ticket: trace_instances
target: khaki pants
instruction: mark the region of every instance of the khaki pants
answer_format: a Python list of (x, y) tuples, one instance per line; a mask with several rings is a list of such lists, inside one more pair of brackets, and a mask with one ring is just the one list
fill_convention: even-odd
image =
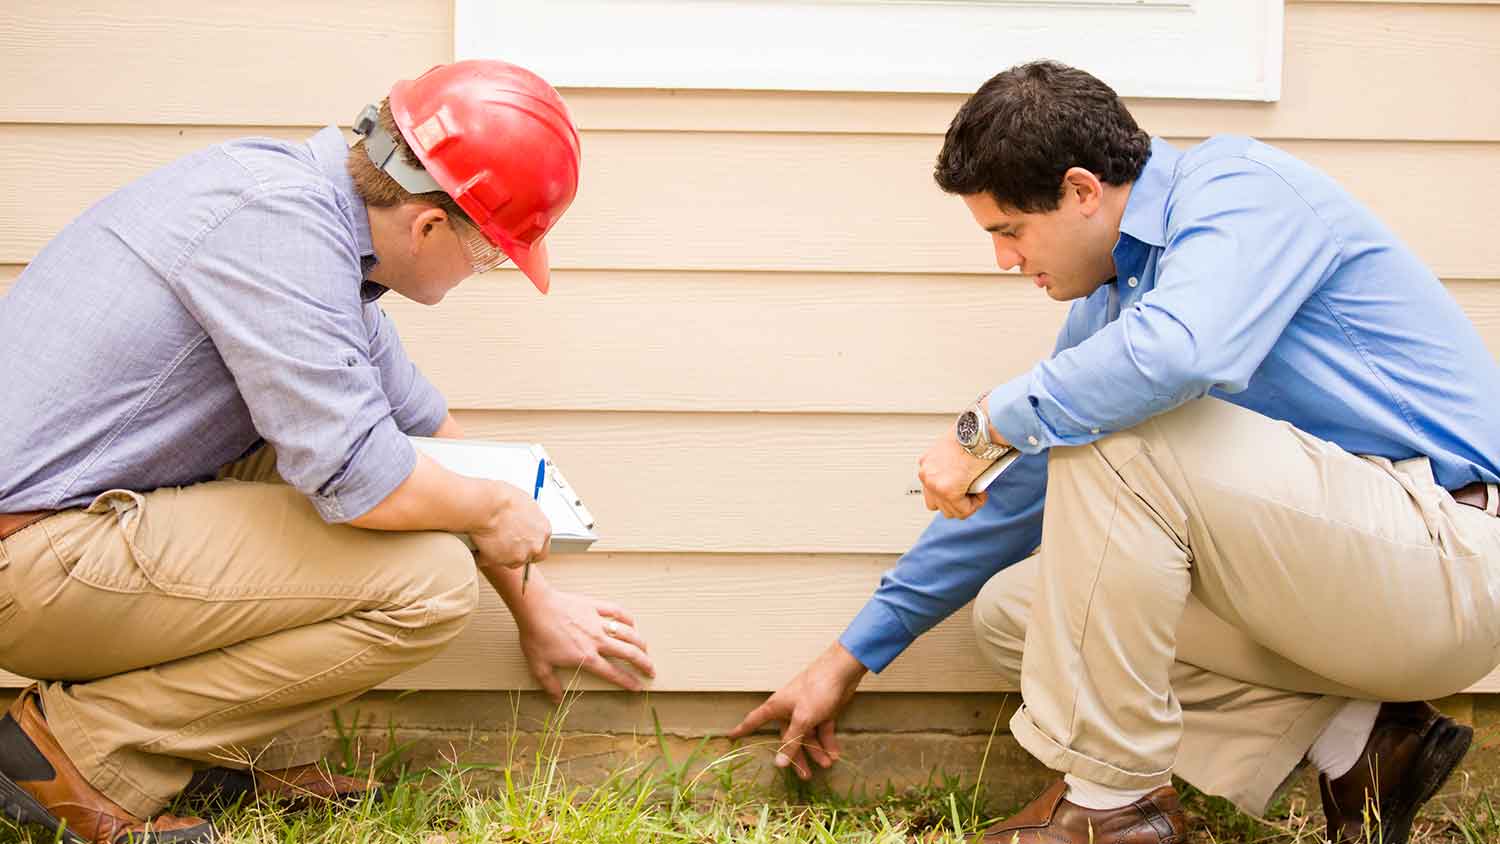
[(1016, 739), (1044, 765), (1122, 789), (1162, 785), (1174, 771), (1204, 791), (1226, 796), (1251, 813), (1261, 815), (1335, 712), (1351, 697), (1385, 701), (1430, 699), (1462, 691), (1500, 663), (1500, 520), (1457, 502), (1434, 482), (1425, 457), (1401, 462), (1352, 455), (1287, 425), (1215, 399), (1203, 399), (1086, 446), (1051, 450), (1041, 552), (993, 577), (975, 602), (974, 621), (982, 652), (1022, 690), (1023, 704), (1010, 723)]
[[(100, 495), (89, 508), (59, 512), (0, 543), (0, 668), (41, 679), (44, 713), (64, 751), (93, 785), (137, 816), (151, 817), (182, 789), (196, 767), (242, 759), (269, 736), (321, 714), (434, 655), (463, 628), (478, 599), (473, 556), (458, 539), (443, 533), (385, 533), (323, 523), (306, 498), (274, 476), (274, 455), (265, 449), (213, 482), (146, 493), (115, 491)], [(273, 747), (256, 764), (273, 768), (313, 761)]]

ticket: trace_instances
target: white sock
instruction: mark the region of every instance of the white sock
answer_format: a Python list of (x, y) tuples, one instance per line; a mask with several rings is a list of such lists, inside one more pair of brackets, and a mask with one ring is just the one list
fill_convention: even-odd
[(1087, 809), (1102, 810), (1121, 808), (1132, 803), (1151, 792), (1153, 788), (1135, 789), (1120, 789), (1093, 782), (1067, 773), (1064, 778), (1067, 788), (1064, 798), (1069, 802)]
[(1337, 779), (1352, 769), (1362, 754), (1368, 741), (1380, 708), (1380, 702), (1361, 700), (1349, 700), (1328, 724), (1307, 753), (1307, 759), (1330, 779)]

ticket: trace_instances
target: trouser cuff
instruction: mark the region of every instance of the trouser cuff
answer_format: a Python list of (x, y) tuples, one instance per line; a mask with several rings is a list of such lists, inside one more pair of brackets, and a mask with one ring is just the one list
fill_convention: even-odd
[(1018, 743), (1046, 766), (1054, 770), (1070, 774), (1110, 787), (1122, 789), (1153, 789), (1171, 782), (1171, 769), (1151, 772), (1138, 772), (1127, 770), (1077, 752), (1059, 743), (1046, 734), (1036, 725), (1024, 704), (1010, 720), (1010, 728)]

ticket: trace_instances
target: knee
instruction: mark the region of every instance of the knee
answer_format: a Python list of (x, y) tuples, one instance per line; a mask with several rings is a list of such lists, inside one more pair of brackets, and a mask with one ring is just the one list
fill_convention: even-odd
[(1026, 609), (1007, 586), (1006, 572), (1002, 572), (991, 578), (975, 599), (972, 615), (973, 627), (981, 654), (1006, 678), (1015, 683), (1019, 683), (1026, 632)]
[(408, 547), (402, 549), (400, 565), (409, 569), (414, 580), (409, 593), (411, 603), (422, 610), (427, 628), (453, 628), (454, 634), (464, 626), (478, 605), (478, 574), (473, 554), (461, 540), (448, 533), (429, 532), (408, 534)]

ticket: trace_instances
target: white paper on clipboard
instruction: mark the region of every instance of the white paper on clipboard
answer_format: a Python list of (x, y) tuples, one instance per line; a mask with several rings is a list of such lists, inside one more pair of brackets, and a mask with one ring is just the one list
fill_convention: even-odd
[[(417, 449), (449, 470), (462, 475), (508, 482), (529, 494), (533, 492), (539, 461), (548, 465), (537, 503), (552, 524), (552, 552), (571, 553), (587, 550), (598, 538), (594, 530), (595, 520), (581, 499), (540, 444), (509, 443), (441, 438), (408, 437)], [(473, 547), (467, 536), (462, 534), (464, 541)]]

